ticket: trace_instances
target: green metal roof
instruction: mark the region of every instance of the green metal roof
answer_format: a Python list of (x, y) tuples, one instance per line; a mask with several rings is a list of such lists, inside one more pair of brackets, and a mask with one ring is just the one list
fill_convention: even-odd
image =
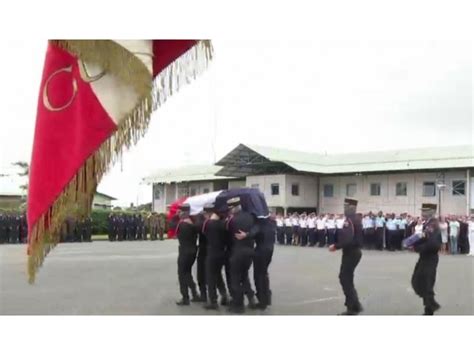
[(189, 166), (185, 166), (172, 169), (166, 169), (160, 170), (156, 172), (150, 176), (143, 179), (144, 183), (167, 183), (182, 182), (201, 181), (225, 179), (234, 179), (234, 177), (220, 176), (214, 175), (222, 168), (214, 165), (191, 165)]
[(247, 171), (251, 170), (252, 165), (255, 166), (278, 162), (283, 163), (297, 171), (324, 174), (337, 174), (363, 172), (442, 169), (474, 167), (474, 146), (469, 145), (412, 149), (336, 154), (324, 154), (303, 152), (278, 148), (241, 144), (216, 164), (224, 167), (220, 173), (234, 172), (241, 167)]

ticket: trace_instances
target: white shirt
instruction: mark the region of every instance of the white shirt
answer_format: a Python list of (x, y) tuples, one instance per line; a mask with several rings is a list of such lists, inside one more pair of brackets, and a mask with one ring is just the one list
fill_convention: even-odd
[(392, 231), (397, 230), (397, 225), (396, 220), (389, 219), (386, 221), (386, 225), (387, 229)]
[(326, 228), (329, 229), (335, 229), (336, 227), (335, 220), (333, 219), (327, 219), (325, 223)]
[(335, 222), (336, 224), (336, 228), (339, 229), (343, 229), (345, 219), (343, 218), (338, 218), (338, 220), (337, 218)]
[(292, 220), (292, 224), (293, 226), (297, 226), (299, 225), (299, 221), (298, 218), (293, 217)]
[(383, 217), (378, 217), (378, 215), (375, 219), (375, 224), (377, 228), (383, 228), (385, 223), (385, 218)]
[(315, 224), (316, 218), (312, 217), (311, 217), (307, 219), (308, 223), (308, 228), (315, 228)]
[(365, 217), (364, 217), (362, 221), (363, 229), (374, 228), (375, 223), (372, 217), (367, 216)]
[(459, 233), (460, 223), (457, 221), (450, 221), (449, 223), (450, 233), (449, 233), (451, 237), (457, 237)]
[[(470, 236), (474, 235), (474, 221), (469, 221), (468, 224), (468, 230), (469, 235), (472, 235)], [(474, 249), (474, 245), (472, 248)]]
[(316, 220), (316, 224), (317, 230), (321, 230), (325, 229), (326, 226), (326, 222), (325, 218), (319, 219), (319, 218)]
[(401, 229), (405, 229), (407, 224), (408, 224), (408, 223), (407, 219), (404, 218), (400, 220), (399, 223), (399, 228)]
[(303, 218), (302, 217), (299, 221), (299, 226), (302, 228), (307, 228), (307, 220)]
[(285, 226), (287, 227), (291, 227), (292, 225), (291, 219), (289, 218), (285, 218), (284, 221)]
[(415, 234), (421, 235), (423, 231), (423, 227), (422, 223), (421, 225), (416, 224), (418, 225), (415, 225)]
[(284, 223), (283, 219), (282, 218), (278, 218), (276, 219), (277, 227), (283, 227)]

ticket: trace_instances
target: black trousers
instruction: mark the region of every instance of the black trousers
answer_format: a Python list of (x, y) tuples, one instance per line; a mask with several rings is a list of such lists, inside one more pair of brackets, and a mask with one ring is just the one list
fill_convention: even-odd
[(326, 232), (323, 228), (323, 230), (318, 230), (316, 231), (319, 247), (324, 247), (326, 244)]
[(206, 258), (207, 252), (206, 248), (202, 247), (204, 248), (199, 247), (198, 249), (197, 258), (197, 280), (201, 294), (201, 298), (202, 296), (205, 300), (207, 296), (206, 273)]
[(284, 227), (277, 227), (277, 240), (279, 244), (285, 244), (285, 232)]
[(362, 251), (358, 248), (352, 248), (350, 249), (343, 249), (342, 256), (339, 278), (345, 297), (345, 306), (350, 310), (355, 311), (359, 311), (361, 307), (358, 297), (357, 291), (354, 286), (354, 272), (362, 257)]
[(212, 303), (217, 303), (217, 291), (218, 289), (221, 296), (227, 296), (226, 286), (223, 279), (222, 272), (225, 262), (225, 255), (215, 255), (208, 253), (206, 260), (206, 274), (208, 293), (209, 301)]
[(257, 293), (256, 294), (258, 300), (260, 304), (267, 306), (271, 304), (271, 294), (269, 276), (268, 272), (268, 268), (271, 262), (273, 254), (273, 247), (269, 248), (258, 248), (255, 250), (254, 265), (254, 280), (256, 288)]
[(308, 228), (308, 236), (309, 244), (310, 246), (314, 246), (317, 242), (315, 228)]
[(436, 281), (437, 267), (439, 259), (437, 254), (427, 257), (420, 257), (415, 266), (411, 281), (413, 289), (417, 295), (423, 299), (423, 303), (425, 308), (425, 312), (429, 312), (432, 314), (434, 306), (436, 303), (435, 299), (434, 286)]
[(291, 245), (292, 243), (293, 234), (293, 230), (292, 227), (285, 227), (286, 243), (287, 245)]
[(300, 226), (299, 231), (299, 235), (300, 241), (299, 241), (301, 246), (306, 246), (308, 242), (308, 239), (307, 228), (301, 228)]
[(249, 248), (235, 248), (232, 252), (230, 259), (230, 274), (231, 289), (232, 299), (233, 305), (239, 307), (243, 307), (244, 303), (244, 295), (249, 284), (248, 274), (254, 255), (254, 250), (252, 249), (246, 250)]
[(384, 228), (382, 227), (378, 227), (375, 229), (374, 240), (374, 244), (375, 248), (379, 250), (383, 250), (384, 231)]
[(192, 267), (196, 259), (196, 252), (192, 252), (180, 251), (178, 257), (178, 276), (180, 291), (183, 299), (189, 299), (189, 290), (190, 288), (193, 294), (196, 292), (196, 285), (193, 279), (192, 274)]
[(385, 240), (386, 248), (386, 249), (391, 250), (395, 250), (395, 246), (397, 241), (397, 236), (398, 232), (395, 230), (386, 230), (385, 237), (386, 235), (386, 242)]
[(336, 229), (328, 229), (327, 232), (328, 245), (331, 245), (336, 243), (336, 237), (335, 239), (336, 233)]
[(373, 228), (365, 228), (367, 229), (363, 229), (363, 246), (368, 249), (372, 249), (375, 248), (375, 229)]

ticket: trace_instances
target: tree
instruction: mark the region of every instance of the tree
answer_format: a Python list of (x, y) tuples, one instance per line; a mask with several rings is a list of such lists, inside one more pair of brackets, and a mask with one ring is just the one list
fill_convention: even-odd
[[(17, 175), (21, 177), (28, 177), (29, 175), (29, 164), (26, 162), (22, 161), (18, 161), (11, 164), (14, 166), (17, 166), (22, 169), (21, 170)], [(28, 181), (27, 183), (19, 186), (21, 188), (20, 189), (24, 191), (25, 195), (27, 194), (28, 186)]]

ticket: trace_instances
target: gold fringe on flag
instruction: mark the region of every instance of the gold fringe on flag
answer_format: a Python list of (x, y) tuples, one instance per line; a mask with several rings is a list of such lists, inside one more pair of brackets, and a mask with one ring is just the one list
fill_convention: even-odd
[(34, 283), (37, 271), (42, 264), (48, 252), (59, 243), (61, 228), (68, 216), (84, 217), (90, 214), (91, 210), (93, 197), (97, 187), (103, 176), (122, 154), (123, 150), (137, 143), (140, 138), (144, 136), (147, 130), (152, 112), (160, 106), (172, 95), (206, 69), (213, 56), (212, 42), (208, 40), (200, 40), (192, 47), (159, 73), (153, 82), (149, 73), (143, 63), (122, 47), (112, 41), (92, 41), (56, 40), (51, 42), (71, 52), (85, 62), (96, 63), (110, 73), (133, 86), (140, 95), (139, 103), (135, 107), (120, 123), (117, 129), (85, 162), (55, 201), (48, 211), (44, 213), (33, 227), (29, 237), (28, 256), (28, 278), (30, 283)]

